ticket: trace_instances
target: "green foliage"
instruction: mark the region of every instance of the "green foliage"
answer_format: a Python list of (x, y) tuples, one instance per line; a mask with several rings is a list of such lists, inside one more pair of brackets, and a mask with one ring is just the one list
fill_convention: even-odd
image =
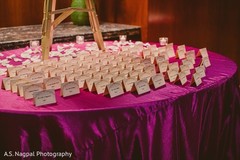
[[(76, 25), (89, 25), (89, 17), (87, 12), (80, 12), (74, 11), (76, 12), (72, 13), (71, 18), (72, 22)], [(72, 0), (71, 7), (75, 7), (86, 8), (85, 0)]]

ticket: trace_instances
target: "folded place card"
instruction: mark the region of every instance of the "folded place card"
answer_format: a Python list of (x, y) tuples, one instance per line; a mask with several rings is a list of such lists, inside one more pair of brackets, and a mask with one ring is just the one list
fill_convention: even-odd
[(181, 83), (182, 85), (186, 84), (187, 80), (187, 78), (185, 72), (179, 72), (178, 74), (178, 78), (177, 78)]
[(69, 82), (66, 82), (61, 84), (61, 96), (66, 97), (79, 94), (80, 93), (79, 84), (78, 86), (78, 81), (73, 81)]
[(150, 89), (149, 84), (147, 79), (142, 79), (144, 80), (139, 80), (134, 83), (132, 90), (132, 92), (135, 92), (136, 91), (138, 95), (141, 95), (145, 93), (150, 92)]
[(206, 70), (204, 66), (202, 65), (200, 66), (195, 68), (196, 74), (197, 72), (200, 76), (202, 78), (206, 76), (205, 70)]
[(36, 92), (33, 94), (34, 98), (34, 102), (35, 106), (39, 107), (40, 106), (51, 104), (55, 104), (56, 103), (56, 99), (55, 92), (54, 90), (45, 90), (37, 92)]
[(146, 58), (146, 56), (151, 55), (151, 50), (149, 49), (144, 49), (143, 52), (143, 58)]
[(28, 84), (23, 86), (23, 95), (25, 99), (32, 99), (35, 92), (38, 92), (43, 90), (43, 84), (41, 83), (36, 83), (34, 84)]
[(189, 75), (191, 73), (190, 70), (189, 66), (185, 64), (181, 65), (180, 66), (180, 71), (186, 73), (184, 74)]
[(1, 88), (5, 90), (11, 90), (11, 86), (10, 81), (14, 78), (10, 77), (7, 77), (2, 79), (2, 83)]
[(14, 77), (18, 74), (17, 73), (16, 71), (20, 69), (25, 68), (24, 66), (17, 66), (13, 67), (8, 67), (7, 70), (7, 76), (10, 77)]
[(150, 73), (151, 75), (155, 75), (156, 73), (155, 65), (154, 64), (144, 67), (144, 72)]
[(94, 82), (99, 81), (99, 79), (91, 78), (87, 79), (86, 79), (83, 87), (84, 89), (88, 89), (88, 91), (92, 92), (93, 90), (93, 86)]
[(26, 76), (31, 73), (32, 73), (32, 68), (28, 67), (30, 68), (23, 68), (16, 70), (17, 76)]
[(159, 55), (161, 56), (155, 57), (155, 63), (158, 64), (162, 62), (166, 61), (165, 56), (163, 55)]
[(35, 84), (32, 82), (25, 82), (23, 83), (17, 84), (17, 94), (21, 97), (23, 97), (24, 96), (23, 87), (24, 86), (32, 84)]
[(165, 81), (164, 77), (162, 73), (159, 73), (151, 77), (150, 84), (152, 84), (154, 87), (156, 89), (165, 85), (166, 84)]
[(63, 71), (58, 73), (57, 72), (57, 76), (60, 76), (61, 80), (62, 83), (66, 82), (66, 75), (70, 73), (73, 73), (73, 71)]
[(31, 81), (36, 81), (36, 83), (42, 83), (44, 78), (45, 78), (45, 76), (43, 72), (34, 72), (30, 74), (29, 74), (27, 78)]
[(124, 75), (120, 74), (122, 75), (117, 75), (112, 77), (112, 81), (114, 82), (123, 81), (121, 80), (125, 79), (125, 75)]
[(202, 48), (201, 50), (200, 48), (197, 54), (197, 56), (202, 56), (202, 58), (207, 57), (208, 57), (208, 53), (206, 48)]
[(179, 70), (179, 67), (178, 62), (172, 62), (174, 63), (169, 63), (168, 68), (168, 70)]
[(104, 95), (109, 95), (111, 99), (112, 98), (125, 94), (124, 93), (123, 87), (121, 82), (114, 82), (116, 83), (111, 83), (107, 85), (105, 90)]
[(168, 61), (165, 61), (158, 63), (158, 68), (160, 73), (163, 73), (167, 71), (169, 63)]
[(176, 56), (175, 53), (174, 49), (172, 44), (169, 45), (169, 43), (166, 47), (166, 52), (169, 58), (175, 57)]
[(58, 68), (50, 70), (49, 71), (49, 75), (50, 77), (54, 77), (58, 75), (62, 72), (63, 72), (63, 70)]
[(201, 63), (202, 66), (203, 64), (206, 68), (212, 65), (211, 64), (209, 57), (203, 57)]
[(144, 67), (145, 66), (141, 64), (137, 64), (133, 66), (133, 68), (135, 71), (139, 71), (142, 72)]
[(129, 73), (129, 77), (137, 77), (138, 78), (139, 73), (142, 73), (138, 71), (132, 71), (130, 72)]
[(46, 90), (51, 89), (52, 89), (56, 90), (61, 88), (61, 82), (62, 84), (61, 79), (61, 77), (59, 76), (55, 77), (52, 77), (44, 79), (44, 81), (43, 81), (45, 89), (48, 89)]
[(90, 78), (92, 78), (88, 75), (78, 75), (80, 76), (76, 76), (75, 79), (76, 80), (78, 81), (79, 87), (79, 88), (83, 88), (86, 80)]
[(44, 67), (47, 67), (44, 65), (38, 65), (34, 66), (33, 70), (34, 68), (34, 72), (41, 72)]
[(109, 82), (109, 83), (112, 82), (112, 77), (116, 76), (115, 75), (110, 73), (106, 73), (102, 75), (102, 79), (103, 79)]
[(132, 91), (131, 90), (132, 88), (134, 83), (138, 80), (137, 79), (136, 77), (128, 77), (130, 78), (123, 79), (123, 85), (126, 92)]
[(71, 82), (75, 80), (75, 77), (82, 75), (82, 72), (75, 72), (73, 73), (69, 73), (65, 75), (66, 81), (67, 82)]
[(165, 78), (169, 79), (170, 82), (175, 82), (177, 80), (178, 70), (168, 70), (166, 75), (167, 77)]
[(15, 78), (10, 80), (11, 90), (13, 93), (17, 93), (17, 85), (22, 83), (26, 83), (30, 81), (29, 80), (25, 78), (21, 79), (23, 78)]
[(194, 73), (192, 76), (191, 85), (195, 85), (194, 84), (197, 86), (199, 86), (202, 82), (201, 76), (197, 73)]
[(193, 69), (194, 67), (194, 66), (191, 60), (187, 59), (183, 59), (182, 62), (183, 65), (186, 65), (190, 68), (188, 69)]
[(177, 58), (182, 59), (183, 59), (187, 56), (185, 56), (185, 51), (183, 50), (178, 49), (176, 53), (177, 55), (176, 54)]
[(101, 79), (103, 80), (95, 81), (93, 85), (93, 90), (97, 92), (97, 94), (103, 94), (106, 88), (106, 87), (109, 83), (109, 81), (105, 79)]
[(147, 72), (141, 72), (143, 73), (139, 73), (138, 77), (140, 77), (138, 79), (140, 80), (147, 79), (148, 83), (150, 82), (151, 74)]
[(185, 45), (179, 45), (178, 47), (177, 45), (177, 50), (181, 50), (185, 53), (186, 53), (186, 49)]

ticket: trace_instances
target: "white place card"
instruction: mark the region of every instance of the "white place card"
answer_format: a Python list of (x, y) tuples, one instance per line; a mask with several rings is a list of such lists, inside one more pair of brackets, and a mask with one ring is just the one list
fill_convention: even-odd
[[(50, 77), (54, 77), (58, 75), (62, 72), (63, 72), (63, 70), (58, 68), (50, 70), (49, 71), (49, 75)], [(44, 74), (44, 76), (45, 76), (45, 75)]]
[(174, 63), (169, 63), (168, 68), (168, 70), (179, 70), (179, 67), (178, 62), (172, 62)]
[(97, 94), (103, 94), (106, 88), (106, 87), (109, 83), (109, 81), (104, 79), (103, 80), (95, 81), (93, 85), (93, 90), (97, 92)]
[(197, 72), (200, 76), (202, 78), (206, 76), (205, 70), (206, 70), (204, 66), (202, 65), (200, 66), (195, 68), (196, 74)]
[(155, 63), (158, 64), (162, 62), (166, 61), (165, 56), (163, 55), (159, 55), (161, 56), (155, 57)]
[(10, 77), (7, 77), (2, 79), (2, 83), (1, 88), (5, 90), (11, 90), (11, 88), (10, 81), (14, 78)]
[(186, 65), (190, 68), (188, 69), (193, 69), (194, 67), (194, 66), (191, 60), (187, 59), (183, 59), (182, 62), (183, 65)]
[(139, 73), (142, 73), (138, 71), (132, 71), (130, 72), (129, 73), (129, 77), (134, 77), (138, 78)]
[(149, 84), (147, 80), (148, 79), (143, 79), (145, 80), (139, 80), (134, 83), (132, 90), (132, 92), (136, 91), (138, 95), (142, 95), (142, 94), (150, 92), (150, 89)]
[(177, 50), (182, 50), (185, 54), (186, 52), (186, 46), (184, 45), (179, 45), (178, 47), (177, 45)]
[(88, 75), (78, 75), (80, 76), (75, 76), (74, 80), (77, 80), (79, 85), (79, 88), (83, 88), (84, 86), (84, 84), (87, 79), (92, 78)]
[(10, 77), (15, 77), (17, 73), (16, 71), (22, 68), (26, 68), (23, 66), (16, 66), (14, 67), (8, 67), (7, 70), (7, 76)]
[(17, 78), (16, 79), (12, 79), (10, 80), (11, 90), (13, 93), (17, 93), (17, 85), (22, 83), (26, 83), (30, 81), (29, 80), (25, 78), (26, 79)]
[(202, 82), (201, 76), (197, 73), (194, 73), (192, 77), (191, 84), (191, 85), (196, 84), (194, 85), (199, 86)]
[(83, 89), (84, 87), (84, 89), (88, 89), (88, 91), (92, 92), (93, 90), (93, 86), (94, 82), (99, 81), (99, 79), (91, 78), (90, 79), (86, 79), (84, 85)]
[(43, 72), (34, 72), (30, 74), (29, 74), (27, 78), (31, 81), (36, 81), (36, 83), (42, 83), (44, 78), (45, 78), (45, 76)]
[(125, 75), (124, 75), (120, 74), (122, 75), (117, 75), (112, 77), (112, 81), (114, 82), (123, 81), (121, 80), (125, 79)]
[(202, 58), (207, 57), (208, 57), (208, 52), (206, 48), (202, 48), (201, 50), (200, 48), (197, 54), (197, 56), (202, 56)]
[(78, 86), (78, 81), (73, 81), (69, 82), (66, 82), (61, 84), (61, 96), (66, 97), (79, 94), (80, 93), (79, 84)]
[(44, 79), (43, 81), (45, 89), (48, 89), (46, 90), (51, 89), (52, 89), (56, 90), (61, 88), (61, 77), (59, 76), (55, 77), (52, 77)]
[(145, 57), (151, 55), (151, 50), (149, 49), (144, 49), (143, 52), (143, 58), (147, 58)]
[(34, 66), (33, 70), (34, 68), (34, 72), (41, 72), (44, 67), (47, 67), (44, 65), (38, 65)]
[(17, 94), (21, 97), (23, 97), (24, 96), (23, 87), (24, 86), (32, 84), (35, 84), (32, 82), (27, 82), (23, 83), (17, 84)]
[(36, 84), (32, 84), (24, 85), (22, 89), (23, 89), (23, 95), (25, 99), (32, 99), (35, 92), (38, 92), (43, 90), (43, 84), (41, 83), (34, 83)]
[(139, 73), (138, 78), (140, 80), (147, 79), (148, 83), (150, 82), (151, 74), (146, 72), (141, 72), (143, 73)]
[(75, 81), (75, 77), (82, 75), (82, 72), (76, 72), (72, 73), (69, 73), (65, 75), (66, 81), (66, 82), (70, 82)]
[(130, 78), (123, 79), (123, 84), (125, 92), (127, 92), (131, 91), (132, 88), (134, 83), (138, 80), (137, 79), (136, 77), (128, 77)]
[(183, 50), (179, 50), (178, 48), (177, 53), (177, 58), (182, 59), (183, 59), (187, 56), (185, 56), (185, 51)]
[(211, 63), (209, 57), (203, 57), (202, 60), (201, 65), (204, 65), (206, 68), (211, 66)]
[(187, 78), (185, 72), (179, 72), (178, 75), (178, 81), (179, 79), (182, 85), (186, 84), (187, 80)]
[(104, 95), (109, 95), (111, 99), (112, 98), (125, 94), (124, 93), (123, 87), (121, 82), (114, 82), (116, 83), (111, 83), (107, 85), (105, 90)]
[(163, 73), (167, 71), (169, 63), (168, 61), (164, 61), (160, 63), (158, 63), (158, 68), (160, 73)]
[(164, 77), (162, 73), (159, 73), (151, 77), (150, 84), (152, 84), (153, 85), (155, 89), (159, 88), (165, 85), (166, 83)]
[(172, 44), (168, 44), (166, 47), (166, 52), (169, 58), (175, 57), (176, 56), (175, 53), (174, 49)]
[(24, 76), (24, 77), (31, 73), (32, 73), (32, 68), (28, 67), (30, 68), (24, 68), (18, 69), (16, 72), (18, 77), (19, 76)]
[(132, 63), (137, 64), (142, 62), (142, 58), (140, 57), (136, 57), (132, 59)]
[(189, 75), (191, 73), (188, 65), (183, 65), (185, 64), (181, 65), (180, 66), (180, 71), (186, 73), (184, 74)]
[(154, 64), (144, 67), (144, 72), (150, 73), (151, 75), (155, 75), (156, 73), (156, 69)]
[(133, 66), (133, 69), (136, 71), (141, 71), (142, 72), (144, 67), (145, 66), (141, 64), (137, 64)]
[(175, 82), (177, 80), (178, 70), (168, 70), (167, 73), (167, 78), (168, 78), (170, 82)]
[(54, 90), (42, 90), (44, 91), (36, 92), (34, 94), (34, 102), (35, 106), (39, 107), (40, 106), (51, 104), (55, 104), (56, 103), (56, 99), (55, 92)]

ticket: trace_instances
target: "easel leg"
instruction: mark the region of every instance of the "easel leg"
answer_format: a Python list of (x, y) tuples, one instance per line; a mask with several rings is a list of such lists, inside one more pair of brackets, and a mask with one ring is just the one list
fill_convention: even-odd
[(86, 4), (86, 8), (90, 10), (94, 10), (95, 11), (90, 11), (88, 12), (89, 16), (89, 18), (91, 26), (93, 32), (94, 40), (96, 41), (99, 48), (99, 49), (104, 50), (105, 50), (105, 47), (104, 46), (102, 34), (100, 30), (99, 23), (95, 8), (93, 4), (93, 1), (91, 0), (85, 0)]

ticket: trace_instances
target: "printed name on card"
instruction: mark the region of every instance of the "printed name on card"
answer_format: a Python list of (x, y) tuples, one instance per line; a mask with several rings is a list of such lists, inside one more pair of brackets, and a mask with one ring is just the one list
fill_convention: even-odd
[(173, 46), (173, 44), (168, 44), (166, 47), (166, 52), (169, 58), (175, 57), (176, 56), (175, 53)]
[(162, 73), (159, 73), (151, 77), (150, 84), (154, 86), (155, 89), (159, 88), (165, 85), (166, 84), (165, 81), (164, 77)]
[(124, 94), (123, 85), (122, 87), (122, 82), (114, 82), (116, 83), (111, 83), (107, 85), (105, 90), (104, 95), (108, 95), (111, 97), (109, 98), (113, 98)]
[(203, 64), (205, 68), (206, 66), (206, 68), (211, 66), (211, 63), (209, 57), (203, 57), (201, 63), (202, 66)]
[(178, 70), (168, 70), (166, 75), (167, 77), (165, 78), (168, 78), (170, 82), (175, 82), (177, 80)]
[(22, 68), (24, 68), (24, 66), (16, 66), (14, 67), (8, 67), (7, 70), (7, 77), (15, 77), (17, 73), (15, 72), (18, 70)]
[(60, 89), (61, 85), (61, 77), (59, 76), (55, 77), (52, 77), (44, 79), (43, 81), (45, 89), (48, 89), (46, 90), (50, 89), (54, 89), (55, 90)]
[(178, 78), (177, 78), (181, 83), (182, 85), (186, 84), (187, 80), (187, 78), (185, 72), (179, 72), (178, 74)]
[(23, 95), (25, 99), (32, 99), (35, 92), (38, 92), (43, 90), (43, 84), (41, 83), (36, 83), (34, 84), (30, 84), (24, 85), (22, 89), (23, 89)]
[(73, 81), (69, 82), (66, 82), (61, 84), (61, 96), (66, 97), (79, 94), (80, 93), (79, 84), (78, 86), (78, 81)]
[(16, 70), (17, 77), (18, 76), (26, 76), (31, 73), (32, 73), (32, 68), (28, 67), (30, 68), (23, 68)]
[(180, 71), (186, 73), (184, 74), (189, 75), (191, 73), (188, 65), (183, 65), (185, 64), (181, 65), (180, 66)]
[(196, 73), (198, 73), (202, 79), (204, 77), (206, 76), (205, 70), (207, 69), (202, 65), (200, 66), (195, 68)]
[(84, 89), (88, 89), (88, 91), (92, 92), (93, 90), (93, 86), (94, 82), (99, 81), (99, 79), (91, 78), (90, 79), (86, 79), (84, 85), (83, 89), (84, 87)]
[(186, 65), (190, 68), (188, 69), (193, 69), (194, 67), (194, 66), (191, 60), (187, 59), (183, 59), (182, 62), (183, 65)]
[(106, 79), (101, 79), (103, 80), (96, 81), (94, 82), (93, 87), (93, 91), (96, 91), (98, 95), (99, 94), (103, 94), (106, 88), (106, 87), (109, 83), (108, 79), (104, 80)]
[(201, 50), (200, 48), (197, 54), (197, 56), (201, 56), (202, 58), (207, 57), (208, 57), (208, 52), (206, 48), (202, 48)]
[(44, 78), (45, 78), (45, 76), (43, 72), (34, 72), (30, 74), (29, 74), (27, 78), (31, 81), (36, 81), (36, 83), (42, 83)]
[(185, 56), (185, 51), (183, 50), (178, 49), (176, 53), (177, 55), (176, 54), (177, 58), (182, 59), (183, 59), (187, 56)]
[(123, 80), (124, 91), (125, 90), (127, 92), (131, 91), (134, 83), (137, 81), (137, 77), (130, 77)]
[(85, 81), (90, 78), (92, 78), (88, 75), (78, 75), (80, 76), (75, 76), (74, 80), (77, 80), (78, 82), (79, 88), (84, 88)]
[(186, 46), (184, 45), (179, 45), (178, 47), (177, 45), (177, 50), (182, 50), (185, 54), (186, 52)]
[(191, 84), (192, 85), (194, 85), (199, 86), (202, 82), (201, 76), (197, 73), (194, 73), (192, 77)]
[(174, 63), (170, 63), (168, 66), (168, 70), (179, 70), (179, 67), (178, 62), (172, 62)]
[(11, 90), (11, 88), (10, 81), (14, 78), (10, 77), (7, 77), (2, 79), (2, 83), (1, 88), (5, 90)]
[(158, 64), (158, 66), (159, 72), (162, 73), (166, 72), (168, 68), (169, 62), (167, 61), (165, 61)]
[(138, 75), (139, 79), (138, 77), (139, 80), (147, 79), (148, 83), (150, 82), (151, 74), (146, 72), (143, 72)]
[(149, 84), (147, 79), (142, 79), (144, 80), (139, 80), (134, 83), (132, 90), (132, 92), (135, 92), (136, 91), (138, 95), (142, 95), (142, 94), (150, 92), (150, 89)]
[(22, 83), (26, 83), (30, 81), (29, 80), (25, 78), (23, 78), (25, 79), (18, 78), (10, 80), (11, 90), (13, 93), (17, 93), (17, 85)]
[(56, 103), (56, 99), (55, 92), (54, 90), (45, 90), (37, 92), (36, 92), (33, 94), (34, 98), (34, 102), (35, 106), (39, 107), (40, 106), (52, 104), (55, 104)]

